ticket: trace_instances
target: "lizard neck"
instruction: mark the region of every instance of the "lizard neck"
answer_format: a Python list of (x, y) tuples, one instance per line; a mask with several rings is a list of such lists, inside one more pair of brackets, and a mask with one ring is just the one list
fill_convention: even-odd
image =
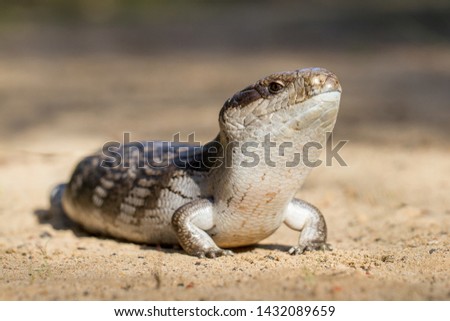
[[(215, 202), (221, 210), (242, 215), (260, 213), (264, 215), (271, 214), (279, 217), (301, 186), (312, 168), (304, 165), (301, 158), (302, 147), (308, 142), (299, 140), (293, 141), (291, 146), (280, 147), (283, 141), (270, 141), (270, 138), (248, 140), (237, 142), (233, 141), (221, 132), (216, 139), (210, 143), (215, 145), (218, 150), (218, 155), (224, 155), (220, 163), (216, 163), (210, 170), (210, 186)], [(308, 155), (310, 159), (317, 159), (321, 150), (313, 150), (312, 155)], [(299, 137), (311, 137), (310, 133), (300, 133)]]

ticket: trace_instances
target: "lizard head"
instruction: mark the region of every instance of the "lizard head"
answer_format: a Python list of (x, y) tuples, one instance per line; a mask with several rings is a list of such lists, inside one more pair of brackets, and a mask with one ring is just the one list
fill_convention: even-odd
[(238, 92), (226, 101), (221, 110), (219, 118), (221, 133), (226, 136), (227, 140), (246, 141), (250, 139), (259, 140), (269, 133), (273, 139), (283, 141), (290, 140), (294, 141), (306, 137), (313, 140), (318, 136), (332, 130), (337, 116), (341, 92), (341, 87), (336, 76), (328, 70), (320, 68), (308, 68), (287, 72), (275, 73), (262, 79)]

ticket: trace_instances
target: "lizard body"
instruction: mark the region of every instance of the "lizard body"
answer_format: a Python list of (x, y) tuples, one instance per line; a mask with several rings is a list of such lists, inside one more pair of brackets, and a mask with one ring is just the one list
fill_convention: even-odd
[[(312, 168), (300, 162), (294, 166), (287, 166), (309, 141), (324, 144), (327, 133), (333, 129), (339, 106), (341, 88), (336, 76), (327, 70), (319, 68), (310, 68), (273, 74), (238, 92), (223, 105), (219, 115), (220, 132), (214, 140), (201, 147), (176, 144), (168, 145), (161, 142), (145, 142), (134, 148), (125, 145), (117, 149), (115, 162), (110, 156), (100, 152), (84, 159), (78, 164), (69, 182), (54, 189), (51, 201), (54, 207), (60, 204), (69, 217), (89, 231), (135, 242), (151, 244), (180, 244), (188, 254), (200, 256), (214, 257), (233, 254), (228, 248), (253, 244), (269, 236), (284, 222), (290, 227), (301, 232), (298, 245), (293, 247), (289, 252), (294, 255), (309, 250), (329, 248), (326, 242), (327, 233), (325, 221), (319, 210), (310, 204), (294, 197)], [(307, 156), (310, 161), (317, 160), (321, 150), (312, 148)], [(166, 165), (162, 167), (159, 161), (164, 160)], [(273, 151), (268, 159), (267, 150)]]

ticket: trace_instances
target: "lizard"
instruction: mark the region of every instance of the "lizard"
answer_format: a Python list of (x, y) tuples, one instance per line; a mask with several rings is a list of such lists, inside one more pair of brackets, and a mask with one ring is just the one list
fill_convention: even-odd
[[(179, 143), (165, 144), (160, 141), (150, 141), (135, 147), (123, 144), (114, 151), (115, 155), (102, 151), (86, 157), (78, 163), (68, 183), (57, 185), (51, 192), (51, 208), (59, 208), (72, 220), (89, 232), (137, 243), (156, 245), (180, 245), (188, 255), (212, 258), (234, 254), (232, 248), (255, 244), (271, 235), (284, 223), (292, 229), (300, 232), (298, 243), (289, 250), (289, 254), (300, 254), (306, 251), (332, 249), (327, 242), (327, 227), (322, 213), (314, 205), (295, 197), (312, 168), (302, 162), (290, 163), (309, 142), (326, 143), (326, 133), (332, 131), (336, 120), (342, 90), (337, 76), (324, 68), (305, 68), (270, 75), (239, 91), (225, 102), (219, 113), (219, 134), (210, 142), (202, 146)], [(310, 148), (307, 156), (310, 161), (318, 160), (320, 148)], [(267, 150), (274, 152), (268, 157)]]

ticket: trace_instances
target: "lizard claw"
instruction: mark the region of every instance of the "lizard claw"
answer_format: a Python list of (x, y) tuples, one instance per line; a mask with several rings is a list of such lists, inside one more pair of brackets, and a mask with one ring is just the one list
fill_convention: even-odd
[(200, 258), (215, 258), (223, 256), (231, 256), (235, 253), (230, 250), (226, 250), (218, 248), (216, 249), (208, 249), (204, 251), (197, 253), (197, 256)]
[(324, 251), (331, 251), (333, 246), (329, 245), (331, 244), (319, 242), (321, 243), (311, 243), (313, 242), (303, 245), (295, 246), (290, 249), (289, 249), (288, 253), (292, 255), (297, 255), (302, 254), (307, 251), (315, 251), (319, 250)]

